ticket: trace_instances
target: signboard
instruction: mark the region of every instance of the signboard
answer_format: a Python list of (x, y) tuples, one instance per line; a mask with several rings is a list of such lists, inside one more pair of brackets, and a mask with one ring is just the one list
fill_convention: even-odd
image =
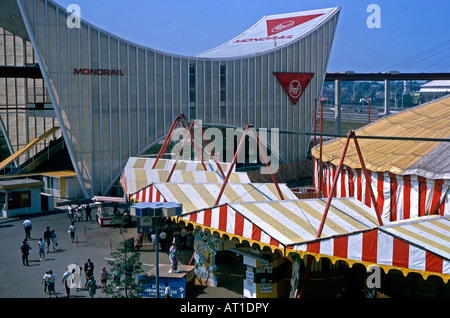
[(152, 225), (152, 218), (170, 217), (182, 214), (182, 204), (174, 202), (140, 202), (132, 205), (130, 211), (132, 216), (135, 216), (137, 219), (137, 233), (151, 233)]
[(305, 90), (315, 73), (287, 73), (275, 72), (274, 74), (283, 88), (286, 93), (294, 105), (296, 104)]
[(87, 75), (106, 76), (124, 76), (121, 69), (100, 69), (80, 68), (74, 68), (74, 75)]
[[(184, 278), (175, 278), (159, 277), (159, 297), (164, 299), (165, 287), (165, 283), (167, 282), (170, 289), (170, 298), (186, 298), (186, 284)], [(150, 280), (149, 284), (144, 287), (144, 292), (140, 295), (143, 297), (151, 297), (156, 298), (156, 280), (153, 276)], [(142, 277), (140, 274), (138, 278), (139, 281)]]
[[(186, 298), (186, 291), (194, 282), (195, 277), (194, 270), (195, 266), (181, 265), (178, 266), (179, 271), (175, 273), (168, 274), (168, 270), (171, 266), (167, 264), (160, 264), (159, 267), (160, 271), (159, 276), (159, 297), (162, 298), (164, 297), (165, 287), (166, 282), (170, 288), (170, 294), (171, 298)], [(146, 281), (148, 283), (144, 285), (143, 291), (141, 294), (142, 297), (152, 297), (156, 298), (156, 267), (146, 274)], [(138, 275), (138, 281), (145, 277), (142, 275)]]
[(302, 16), (293, 16), (285, 18), (273, 19), (266, 21), (267, 25), (267, 35), (270, 36), (277, 33), (282, 32), (302, 24), (323, 15), (323, 13), (319, 14), (315, 14)]

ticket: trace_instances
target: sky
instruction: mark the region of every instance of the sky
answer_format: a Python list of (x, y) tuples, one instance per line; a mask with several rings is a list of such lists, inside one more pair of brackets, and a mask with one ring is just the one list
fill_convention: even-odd
[[(411, 72), (450, 72), (450, 0), (342, 0), (338, 1), (318, 0), (311, 1), (301, 0), (170, 0), (163, 1), (150, 0), (54, 0), (64, 8), (71, 4), (80, 5), (81, 18), (110, 33), (149, 48), (180, 55), (192, 56), (220, 45), (239, 35), (260, 20), (262, 16), (334, 7), (340, 7), (341, 9), (328, 65), (327, 72), (353, 71), (358, 72), (384, 72), (388, 71)], [(377, 12), (369, 9), (371, 4), (377, 5), (379, 9), (379, 20), (373, 20)], [(367, 21), (380, 21), (379, 28), (369, 28)]]

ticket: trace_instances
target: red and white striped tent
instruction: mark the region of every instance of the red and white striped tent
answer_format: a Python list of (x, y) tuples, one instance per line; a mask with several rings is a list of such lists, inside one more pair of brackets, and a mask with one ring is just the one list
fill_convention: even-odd
[(355, 263), (363, 264), (368, 268), (374, 265), (381, 267), (386, 273), (392, 269), (400, 270), (405, 276), (410, 272), (420, 273), (425, 279), (430, 275), (439, 276), (447, 283), (450, 278), (450, 217), (432, 216), (426, 216), (413, 220), (392, 222), (391, 224), (360, 231), (341, 236), (338, 235), (303, 243), (296, 244), (290, 247), (294, 251), (315, 256), (317, 260), (323, 257), (329, 258), (334, 262), (338, 260), (344, 260), (351, 265)]
[(355, 263), (363, 264), (368, 268), (375, 266), (381, 267), (387, 272), (393, 268), (402, 271), (405, 275), (410, 272), (417, 272), (426, 278), (430, 275), (440, 276), (447, 282), (450, 277), (450, 217), (424, 217), (414, 221), (399, 221), (379, 227), (374, 211), (354, 198), (337, 198), (332, 200), (329, 212), (320, 238), (316, 240), (316, 236), (326, 204), (326, 199), (286, 200), (281, 201), (228, 203), (214, 207), (183, 214), (179, 218), (186, 222), (232, 238), (258, 245), (262, 248), (266, 246), (274, 250), (280, 250), (285, 255), (293, 253), (314, 255), (318, 261), (322, 257), (329, 258), (333, 263), (339, 260), (346, 261), (351, 266)]
[[(357, 262), (368, 266), (377, 265), (383, 267), (386, 271), (392, 268), (399, 269), (405, 273), (412, 271), (419, 272), (425, 277), (431, 274), (440, 276), (447, 281), (450, 274), (449, 268), (450, 222), (448, 217), (426, 217), (414, 222), (385, 222), (385, 226), (379, 227), (375, 211), (355, 198), (333, 198), (320, 239), (315, 239), (326, 204), (326, 199), (299, 200), (285, 184), (279, 185), (285, 200), (281, 199), (274, 184), (240, 183), (229, 183), (225, 188), (219, 204), (214, 205), (221, 188), (222, 183), (188, 183), (182, 178), (175, 182), (154, 182), (133, 193), (128, 193), (133, 201), (142, 202), (177, 202), (183, 204), (183, 213), (178, 219), (224, 235), (257, 244), (262, 247), (267, 246), (273, 250), (279, 249), (286, 255), (293, 253), (314, 255), (318, 259), (325, 256), (333, 261), (343, 260), (351, 264)], [(133, 161), (131, 170), (123, 174), (124, 183), (135, 183), (137, 174), (132, 170), (141, 169), (145, 166), (145, 161)], [(192, 163), (187, 163), (182, 167), (198, 174), (207, 173)], [(170, 163), (161, 162), (162, 170), (170, 169)], [(148, 167), (144, 170), (154, 170)]]
[[(220, 234), (225, 234), (231, 238), (235, 237), (240, 241), (247, 241), (252, 244), (256, 244), (262, 247), (267, 246), (274, 250), (279, 249), (284, 253), (286, 248), (297, 243), (314, 240), (319, 226), (326, 203), (326, 199), (311, 199), (303, 200), (284, 200), (257, 202), (232, 202), (209, 208), (182, 214), (179, 218), (184, 221)], [(376, 228), (377, 224), (376, 213), (355, 199), (333, 199), (328, 217), (321, 237), (326, 237), (334, 235), (344, 235), (363, 230)]]
[[(215, 202), (221, 190), (222, 184), (216, 183), (212, 184), (190, 183), (154, 183), (130, 196), (133, 201), (138, 202), (173, 202), (182, 203), (184, 213), (190, 212), (215, 206)], [(261, 184), (255, 183), (236, 184), (230, 183), (224, 189), (218, 205), (231, 202), (245, 202), (272, 201), (281, 199), (274, 184), (264, 183)], [(295, 199), (296, 197), (285, 184), (278, 184), (282, 194), (285, 199)]]
[[(344, 161), (343, 169), (339, 177), (334, 197), (354, 197), (370, 207), (372, 203), (365, 183), (370, 183), (376, 199), (377, 205), (384, 221), (391, 221), (408, 219), (428, 215), (450, 215), (450, 142), (445, 141), (450, 135), (450, 96), (381, 119), (356, 131), (357, 136), (413, 137), (418, 138), (432, 138), (444, 141), (427, 141), (390, 139), (358, 139), (365, 164), (370, 173), (370, 180), (366, 181), (353, 141), (350, 142)], [(346, 138), (333, 140), (323, 145), (322, 154), (323, 167), (322, 172), (322, 191), (327, 196), (331, 188)], [(314, 159), (314, 184), (317, 188), (319, 182), (319, 168), (320, 146), (316, 145), (312, 152)]]

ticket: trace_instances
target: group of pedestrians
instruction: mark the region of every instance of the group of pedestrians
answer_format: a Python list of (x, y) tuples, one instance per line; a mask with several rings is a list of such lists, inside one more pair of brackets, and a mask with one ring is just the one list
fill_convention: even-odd
[[(68, 217), (70, 222), (72, 223), (78, 221), (83, 221), (83, 209), (80, 204), (75, 207), (72, 207), (71, 203), (68, 207)], [(85, 221), (92, 221), (92, 210), (89, 203), (86, 203), (85, 208), (85, 217), (86, 215)]]
[[(85, 279), (84, 289), (88, 291), (90, 297), (94, 297), (97, 288), (97, 284), (94, 278), (94, 264), (89, 258), (83, 268), (75, 264), (70, 265), (66, 269), (62, 276), (62, 282), (65, 286), (67, 297), (70, 297), (70, 292), (71, 288), (78, 287), (82, 288), (80, 284), (83, 271)], [(58, 242), (55, 230), (47, 226), (42, 237), (40, 237), (36, 246), (40, 257), (40, 261), (44, 261), (46, 254), (52, 250), (55, 251), (58, 245)], [(30, 244), (31, 238), (31, 234), (33, 227), (31, 220), (27, 219), (22, 223), (25, 231), (25, 238), (22, 242), (20, 249), (22, 256), (22, 261), (24, 266), (29, 266), (29, 257), (32, 247)], [(57, 296), (55, 286), (56, 277), (53, 270), (47, 270), (43, 276), (41, 282), (44, 286), (44, 293), (48, 295), (49, 299), (53, 295)], [(73, 244), (75, 235), (75, 221), (71, 221), (69, 229), (70, 234)], [(104, 267), (102, 267), (101, 279), (102, 291), (106, 284), (106, 272)]]
[[(52, 246), (52, 250), (55, 251), (58, 244), (57, 238), (55, 230), (50, 230), (50, 227), (47, 226), (42, 238), (39, 238), (37, 247), (40, 259), (41, 260), (45, 260), (45, 252), (50, 253), (50, 246)], [(20, 248), (22, 256), (22, 261), (24, 266), (29, 266), (29, 255), (32, 248), (30, 245), (29, 240), (31, 240), (31, 236), (32, 222), (28, 219), (23, 222), (23, 224), (25, 231), (25, 238), (22, 242)]]
[[(83, 270), (83, 268), (77, 264), (73, 264), (68, 266), (63, 274), (61, 283), (65, 286), (66, 295), (69, 299), (71, 292), (71, 288), (76, 288), (77, 292), (81, 285), (81, 277)], [(85, 282), (84, 289), (88, 291), (90, 297), (93, 298), (96, 293), (97, 284), (94, 278), (94, 264), (89, 258), (84, 266)], [(48, 295), (49, 299), (53, 293), (57, 298), (55, 287), (55, 283), (56, 277), (52, 270), (48, 270), (44, 275), (41, 281), (41, 284), (44, 284), (44, 293)], [(104, 266), (102, 272), (102, 274), (104, 270)]]

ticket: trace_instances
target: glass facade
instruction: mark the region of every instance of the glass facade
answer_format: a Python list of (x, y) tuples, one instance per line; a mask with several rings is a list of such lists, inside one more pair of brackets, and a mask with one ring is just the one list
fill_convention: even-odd
[[(44, 79), (0, 79), (0, 105), (26, 105), (25, 98), (52, 104), (56, 115), (52, 118), (28, 118), (15, 111), (3, 113), (1, 117), (13, 151), (17, 151), (31, 138), (42, 133), (50, 127), (59, 125), (79, 181), (85, 196), (106, 194), (118, 178), (129, 157), (138, 155), (164, 138), (176, 116), (183, 112), (189, 120), (200, 119), (204, 122), (243, 127), (250, 123), (259, 128), (278, 128), (283, 131), (311, 132), (313, 120), (314, 99), (319, 99), (338, 16), (338, 11), (322, 23), (293, 43), (261, 54), (224, 59), (189, 57), (167, 54), (126, 41), (81, 20), (80, 28), (69, 28), (67, 24), (68, 14), (65, 9), (49, 0), (9, 0), (8, 9), (20, 12), (18, 26), (26, 31), (22, 38), (2, 29), (0, 35), (0, 65), (22, 65), (26, 63), (38, 63)], [(311, 72), (316, 74), (297, 104), (293, 105), (273, 74), (275, 72)], [(280, 137), (280, 161), (287, 162), (305, 160), (309, 136), (286, 134)], [(19, 121), (29, 121), (23, 127)]]

